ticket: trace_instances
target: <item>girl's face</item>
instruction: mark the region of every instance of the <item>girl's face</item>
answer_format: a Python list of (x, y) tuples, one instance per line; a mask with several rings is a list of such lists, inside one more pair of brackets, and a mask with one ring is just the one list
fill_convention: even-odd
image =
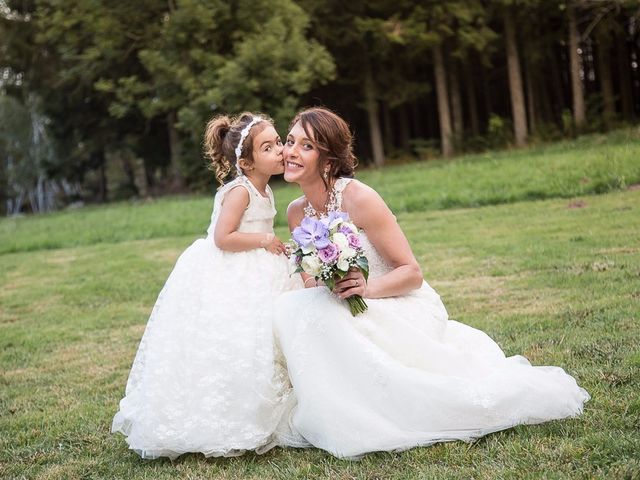
[(320, 152), (313, 138), (308, 138), (306, 132), (299, 121), (292, 128), (287, 137), (283, 152), (285, 167), (285, 172), (284, 177), (286, 181), (300, 184), (309, 181), (316, 180), (320, 175), (319, 170)]
[(253, 171), (258, 174), (268, 176), (282, 174), (284, 170), (283, 155), (283, 146), (280, 137), (272, 125), (269, 125), (253, 138)]

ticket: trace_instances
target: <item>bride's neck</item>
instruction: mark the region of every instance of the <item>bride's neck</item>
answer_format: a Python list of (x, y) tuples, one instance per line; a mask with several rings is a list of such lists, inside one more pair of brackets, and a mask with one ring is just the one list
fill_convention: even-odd
[(320, 177), (316, 181), (306, 184), (300, 186), (307, 200), (316, 211), (320, 212), (324, 211), (329, 196), (329, 192), (332, 187), (334, 182), (333, 180), (329, 182), (329, 187), (328, 190), (321, 178)]

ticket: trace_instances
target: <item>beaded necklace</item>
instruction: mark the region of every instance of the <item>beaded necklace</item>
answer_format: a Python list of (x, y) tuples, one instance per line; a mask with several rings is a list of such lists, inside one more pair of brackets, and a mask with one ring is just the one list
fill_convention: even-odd
[(318, 219), (327, 217), (330, 212), (336, 211), (340, 211), (340, 202), (338, 198), (338, 193), (335, 187), (335, 182), (334, 185), (329, 192), (327, 200), (324, 205), (324, 213), (318, 213), (307, 198), (307, 205), (303, 209), (304, 215), (308, 217), (315, 217)]

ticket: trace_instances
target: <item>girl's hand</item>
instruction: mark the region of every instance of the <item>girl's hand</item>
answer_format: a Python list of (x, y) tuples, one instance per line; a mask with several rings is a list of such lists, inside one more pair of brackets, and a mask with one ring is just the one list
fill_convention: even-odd
[(276, 255), (280, 254), (285, 253), (286, 249), (284, 244), (278, 239), (278, 237), (271, 233), (266, 234), (264, 239), (260, 242), (260, 246), (266, 250)]
[(354, 295), (359, 295), (364, 298), (366, 298), (367, 282), (361, 270), (357, 269), (352, 269), (342, 279), (337, 282), (333, 292), (339, 297), (343, 299), (350, 297)]

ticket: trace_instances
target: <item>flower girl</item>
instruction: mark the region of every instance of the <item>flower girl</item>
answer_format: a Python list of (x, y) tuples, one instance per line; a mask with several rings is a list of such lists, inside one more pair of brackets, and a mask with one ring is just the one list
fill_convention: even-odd
[[(285, 369), (276, 362), (272, 332), (272, 303), (280, 292), (299, 286), (290, 278), (283, 244), (273, 233), (274, 203), (273, 193), (267, 183), (271, 175), (283, 172), (282, 144), (270, 118), (246, 112), (233, 119), (224, 116), (212, 119), (206, 127), (205, 150), (221, 186), (215, 197), (213, 211), (206, 238), (197, 240), (181, 255), (158, 297), (141, 340), (126, 386), (126, 393), (113, 420), (112, 431), (123, 433), (130, 448), (144, 458), (175, 457), (187, 452), (201, 452), (208, 456), (236, 456), (250, 449), (263, 453), (276, 443), (274, 432), (286, 406), (290, 391)], [(227, 185), (222, 183), (234, 167), (238, 176)]]

